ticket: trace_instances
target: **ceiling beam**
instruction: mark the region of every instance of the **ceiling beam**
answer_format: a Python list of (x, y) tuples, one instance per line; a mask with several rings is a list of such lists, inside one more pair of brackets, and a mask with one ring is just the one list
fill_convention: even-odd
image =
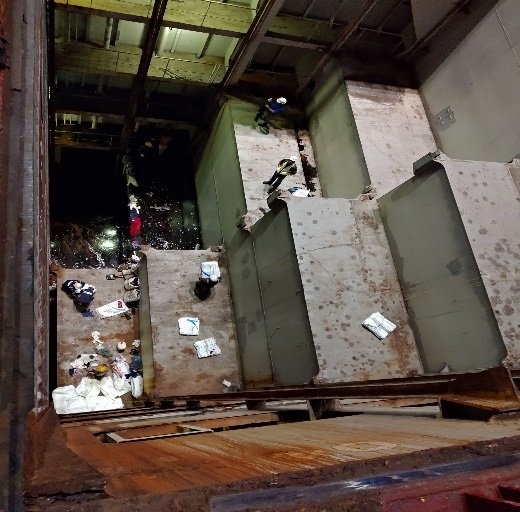
[(153, 56), (165, 10), (169, 0), (155, 0), (153, 9), (147, 30), (140, 61), (137, 73), (134, 79), (130, 96), (128, 111), (124, 121), (116, 163), (116, 167), (118, 167), (120, 160), (123, 156), (134, 128), (135, 118), (143, 92), (146, 79), (151, 60)]
[(259, 9), (246, 35), (241, 41), (233, 59), (221, 83), (220, 89), (221, 91), (229, 85), (237, 83), (251, 61), (258, 47), (277, 13), (284, 3), (284, 0), (265, 0)]
[(309, 42), (302, 40), (297, 39), (283, 38), (272, 35), (265, 35), (262, 40), (262, 43), (272, 44), (276, 45), (292, 47), (314, 50), (326, 50), (327, 46), (324, 44)]
[[(163, 26), (173, 28), (237, 38), (242, 38), (246, 35), (251, 24), (250, 8), (219, 2), (202, 1), (193, 3), (193, 12), (185, 9), (181, 12), (168, 7), (163, 18)], [(287, 39), (287, 45), (292, 45), (293, 41), (301, 39), (303, 43), (309, 39), (309, 35), (316, 32), (319, 36), (311, 38), (314, 43), (328, 45), (333, 41), (331, 27), (328, 20), (311, 19), (283, 14), (275, 16), (268, 32), (282, 43)], [(142, 5), (122, 2), (97, 0), (85, 8), (83, 0), (55, 0), (55, 8), (70, 12), (82, 12), (89, 15), (95, 15), (142, 23), (147, 23), (149, 19), (147, 8)], [(206, 15), (209, 3), (213, 9), (219, 7), (218, 16)], [(227, 14), (230, 9), (235, 10)]]
[(377, 2), (377, 0), (367, 0), (363, 6), (361, 13), (353, 22), (345, 27), (335, 41), (317, 63), (313, 69), (296, 91), (296, 95), (300, 95), (306, 88), (319, 71), (321, 71), (323, 68), (337, 51), (353, 36), (365, 17), (369, 14), (372, 9)]
[(461, 0), (453, 5), (453, 7), (420, 39), (416, 40), (411, 46), (399, 54), (398, 57), (405, 58), (411, 58), (419, 51), (424, 48), (427, 44), (443, 27), (449, 23), (452, 19), (457, 14), (471, 2), (471, 0)]

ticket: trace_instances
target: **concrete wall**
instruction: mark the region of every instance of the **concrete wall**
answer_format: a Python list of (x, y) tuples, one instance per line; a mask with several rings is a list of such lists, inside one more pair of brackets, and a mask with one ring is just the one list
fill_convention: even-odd
[(440, 169), (410, 179), (379, 200), (386, 231), (393, 257), (424, 366), (427, 372), (438, 372), (447, 364), (454, 371), (497, 366), (507, 354), (463, 224), (445, 171)]
[(519, 305), (520, 275), (518, 270), (520, 262), (520, 231), (517, 227), (517, 220), (520, 216), (520, 199), (512, 177), (515, 167), (517, 171), (520, 163), (517, 159), (511, 164), (450, 160), (444, 154), (434, 159), (443, 165), (449, 179), (451, 188), (459, 209), (461, 218), (475, 257), (481, 278), (507, 351), (507, 359), (503, 362), (510, 367), (518, 367), (520, 363), (520, 310)]
[(362, 150), (351, 109), (348, 99), (342, 73), (338, 71), (334, 71), (314, 95), (307, 108), (307, 116), (309, 120), (309, 130), (311, 135), (323, 197), (340, 198), (355, 198), (370, 183)]
[[(177, 395), (212, 393), (219, 393), (223, 390), (222, 380), (229, 380), (235, 386), (239, 386), (235, 328), (233, 323), (228, 278), (225, 262), (226, 254), (222, 252), (195, 250), (156, 250), (145, 248), (147, 269), (147, 285), (151, 292), (145, 303), (146, 309), (139, 308), (140, 316), (144, 315), (151, 328), (150, 332), (153, 343), (153, 366), (155, 378), (151, 395), (155, 398)], [(200, 270), (200, 264), (205, 261), (216, 261), (221, 269), (221, 281), (212, 289), (209, 297), (202, 301), (195, 296), (194, 289)], [(198, 359), (193, 343), (210, 337), (214, 338), (221, 351), (219, 356)], [(185, 316), (198, 318), (200, 323), (198, 336), (179, 335), (178, 319)], [(144, 362), (148, 363), (151, 353), (144, 353), (148, 339), (142, 341)], [(142, 372), (147, 386), (146, 372)], [(148, 290), (142, 289), (143, 294)]]
[(103, 44), (106, 24), (107, 18), (101, 16), (91, 15), (88, 17), (87, 32), (87, 41), (98, 44)]
[[(516, 0), (500, 0), (497, 4), (432, 74), (425, 80), (420, 88), (438, 144), (444, 153), (451, 158), (501, 162), (510, 161), (520, 150), (520, 133), (518, 129), (518, 116), (520, 109), (520, 63), (519, 59), (520, 49), (520, 3)], [(453, 108), (455, 121), (442, 124), (434, 116), (448, 106)]]
[[(293, 198), (287, 200), (289, 214), (296, 253), (319, 369), (316, 381), (322, 383), (404, 377), (422, 373), (422, 369), (387, 240), (375, 201), (365, 200)], [(385, 340), (379, 340), (362, 326), (362, 322), (377, 310), (398, 326)]]
[(418, 90), (358, 82), (346, 81), (348, 97), (355, 120), (355, 125), (361, 143), (370, 181), (378, 198), (413, 176), (413, 162), (427, 154), (436, 150), (436, 144), (430, 128)]
[(120, 20), (118, 26), (118, 35), (117, 44), (123, 44), (140, 47), (142, 42), (146, 27), (143, 23), (133, 22), (125, 20)]

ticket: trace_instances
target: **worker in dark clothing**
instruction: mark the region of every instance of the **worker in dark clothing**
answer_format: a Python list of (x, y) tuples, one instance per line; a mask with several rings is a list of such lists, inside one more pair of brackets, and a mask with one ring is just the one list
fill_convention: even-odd
[(278, 164), (275, 172), (272, 177), (268, 181), (264, 181), (263, 184), (270, 185), (268, 192), (269, 194), (276, 190), (288, 174), (292, 175), (296, 174), (297, 170), (296, 162), (297, 160), (296, 156), (292, 156), (286, 159), (282, 159)]
[(286, 98), (282, 97), (274, 98), (269, 98), (264, 105), (260, 107), (255, 117), (255, 122), (258, 122), (260, 119), (259, 126), (266, 128), (268, 127), (268, 119), (270, 115), (281, 114), (283, 111), (287, 102)]
[(95, 287), (82, 281), (76, 280), (67, 280), (62, 284), (62, 288), (73, 300), (79, 311), (83, 311), (88, 308), (93, 299), (96, 292)]

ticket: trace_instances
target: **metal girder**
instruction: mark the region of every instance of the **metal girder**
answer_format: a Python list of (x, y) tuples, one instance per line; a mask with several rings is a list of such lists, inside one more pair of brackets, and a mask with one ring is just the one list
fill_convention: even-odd
[(116, 164), (116, 168), (125, 151), (134, 127), (135, 118), (146, 80), (148, 71), (158, 37), (168, 0), (155, 0), (154, 6), (148, 27), (139, 65), (138, 70), (133, 82), (128, 109), (122, 131)]
[(416, 40), (411, 46), (396, 56), (404, 58), (409, 58), (413, 56), (425, 46), (438, 32), (444, 26), (460, 11), (469, 4), (471, 0), (461, 0), (453, 5), (453, 7), (420, 39)]
[(277, 36), (269, 35), (265, 35), (262, 40), (262, 43), (272, 44), (313, 50), (326, 50), (326, 45), (324, 44), (310, 42), (297, 39), (283, 38)]
[(516, 408), (520, 410), (520, 404), (514, 384), (509, 371), (503, 367), (498, 367), (476, 372), (440, 375), (435, 375), (345, 383), (325, 384), (269, 388), (238, 391), (233, 393), (164, 397), (170, 400), (196, 401), (279, 400), (301, 400), (347, 398), (388, 398), (418, 396), (436, 396), (450, 400), (455, 400), (471, 402), (485, 402), (494, 401), (498, 404), (493, 411), (500, 412), (500, 403), (507, 404), (507, 411), (516, 403)]
[[(215, 23), (205, 24), (189, 23), (191, 15), (181, 19), (177, 17), (172, 17), (171, 13), (166, 12), (162, 25), (166, 27), (236, 38), (241, 38), (246, 36), (246, 18), (241, 19), (242, 26), (238, 29), (234, 19), (227, 27), (222, 19), (221, 26), (215, 26)], [(61, 0), (56, 4), (55, 8), (71, 13), (74, 12), (79, 12), (106, 17), (112, 17), (116, 20), (125, 20), (140, 23), (147, 23), (149, 19), (145, 13), (120, 12), (114, 9), (102, 9), (98, 7), (103, 4), (98, 4), (97, 8), (90, 6), (85, 6), (81, 5), (81, 0), (65, 4), (65, 0)], [(294, 38), (283, 33), (273, 32), (275, 38), (285, 42), (286, 38), (289, 46)], [(291, 19), (296, 22), (305, 24), (305, 17), (300, 17), (292, 16)], [(208, 4), (223, 5), (223, 2), (208, 2)], [(306, 38), (308, 35), (302, 28), (302, 37)], [(244, 7), (241, 8), (249, 13), (249, 9)], [(225, 3), (233, 7), (238, 7), (237, 5)], [(250, 18), (247, 16), (247, 26), (250, 22)], [(210, 17), (202, 16), (203, 20)], [(219, 18), (213, 17), (213, 21)], [(125, 3), (127, 5), (138, 5)], [(324, 24), (326, 20), (321, 20)], [(326, 42), (321, 43), (326, 46)]]
[(221, 90), (232, 84), (237, 83), (251, 61), (269, 26), (284, 2), (284, 0), (265, 0), (258, 11), (245, 37), (241, 41), (237, 51), (221, 83)]
[(369, 13), (377, 2), (377, 0), (367, 0), (363, 7), (360, 15), (350, 24), (345, 27), (340, 34), (335, 42), (330, 47), (317, 63), (314, 68), (298, 88), (295, 94), (299, 95), (304, 91), (315, 76), (328, 62), (332, 57), (353, 35), (363, 20)]

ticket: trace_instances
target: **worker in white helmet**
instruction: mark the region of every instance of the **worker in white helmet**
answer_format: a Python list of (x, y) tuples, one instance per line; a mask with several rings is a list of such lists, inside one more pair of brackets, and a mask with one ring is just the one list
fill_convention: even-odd
[(277, 98), (269, 98), (264, 105), (260, 107), (255, 118), (256, 122), (260, 121), (258, 125), (267, 128), (268, 126), (268, 119), (269, 115), (274, 115), (281, 114), (283, 111), (288, 100), (284, 97), (279, 97)]
[(287, 175), (291, 174), (292, 175), (296, 174), (297, 170), (297, 164), (296, 166), (297, 156), (292, 156), (285, 159), (280, 160), (277, 166), (276, 170), (273, 175), (268, 181), (264, 181), (263, 184), (270, 185), (268, 192), (269, 194), (273, 192), (280, 185)]

